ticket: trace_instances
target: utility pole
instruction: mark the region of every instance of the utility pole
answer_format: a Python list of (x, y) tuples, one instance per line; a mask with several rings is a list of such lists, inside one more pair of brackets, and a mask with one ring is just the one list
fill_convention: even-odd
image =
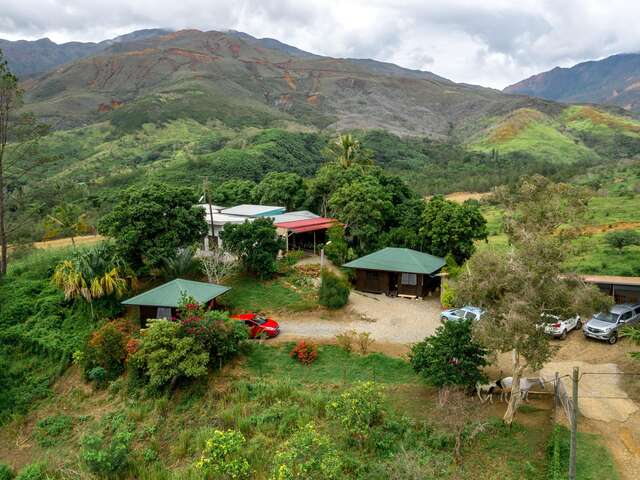
[(571, 421), (571, 439), (570, 448), (569, 471), (569, 480), (576, 480), (576, 459), (577, 437), (578, 398), (579, 368), (580, 367), (573, 367), (572, 386), (572, 398)]
[(209, 241), (214, 237), (213, 232), (214, 227), (213, 224), (213, 211), (210, 197), (209, 184), (208, 177), (204, 177), (203, 182), (203, 192), (205, 199), (205, 201), (208, 205), (210, 223), (209, 227), (210, 231), (207, 232), (207, 243), (206, 241), (207, 250), (210, 251), (214, 248), (218, 248), (218, 245), (213, 246), (209, 245)]

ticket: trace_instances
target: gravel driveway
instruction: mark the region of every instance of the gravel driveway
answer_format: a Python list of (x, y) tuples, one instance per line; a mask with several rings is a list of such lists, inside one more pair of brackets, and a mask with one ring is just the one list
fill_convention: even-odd
[(402, 298), (396, 298), (353, 291), (346, 309), (336, 313), (303, 312), (298, 314), (287, 314), (278, 318), (281, 329), (281, 340), (301, 338), (329, 339), (346, 330), (354, 330), (358, 332), (370, 332), (376, 341), (401, 344), (414, 343), (433, 333), (440, 324), (439, 320), (441, 309), (439, 299), (414, 300)]

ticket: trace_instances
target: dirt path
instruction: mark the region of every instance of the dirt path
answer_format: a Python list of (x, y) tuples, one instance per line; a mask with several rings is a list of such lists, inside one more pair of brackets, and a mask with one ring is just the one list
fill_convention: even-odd
[(434, 333), (439, 324), (440, 304), (438, 299), (414, 300), (362, 293), (353, 291), (345, 311), (334, 314), (322, 311), (305, 312), (285, 315), (278, 318), (281, 328), (280, 340), (290, 340), (300, 338), (314, 338), (324, 340), (333, 339), (336, 334), (349, 330), (360, 332), (370, 332), (378, 343), (409, 344), (417, 342)]
[[(47, 241), (35, 242), (31, 245), (36, 248), (40, 249), (59, 248), (67, 247), (72, 245), (71, 238), (61, 238), (59, 239), (51, 240)], [(75, 245), (88, 245), (96, 243), (105, 239), (105, 237), (98, 235), (88, 235), (84, 236), (74, 237)], [(9, 247), (11, 250), (12, 246)]]

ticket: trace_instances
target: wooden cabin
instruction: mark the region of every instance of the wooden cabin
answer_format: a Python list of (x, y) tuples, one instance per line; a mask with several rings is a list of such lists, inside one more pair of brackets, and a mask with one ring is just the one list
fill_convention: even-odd
[(440, 278), (438, 274), (445, 264), (445, 259), (407, 248), (396, 248), (388, 247), (345, 264), (344, 267), (355, 269), (356, 273), (355, 289), (360, 291), (374, 293), (383, 293), (391, 296), (414, 297), (424, 297), (440, 288)]
[(181, 279), (175, 279), (122, 302), (127, 308), (129, 318), (139, 319), (142, 329), (146, 326), (147, 320), (165, 318), (169, 319), (176, 316), (177, 309), (183, 296), (192, 297), (200, 304), (215, 307), (216, 298), (230, 290), (230, 287), (220, 285)]

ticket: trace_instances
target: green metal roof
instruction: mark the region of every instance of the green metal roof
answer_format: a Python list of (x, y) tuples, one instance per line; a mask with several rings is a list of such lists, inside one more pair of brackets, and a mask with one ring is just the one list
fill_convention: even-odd
[(217, 297), (231, 289), (229, 287), (213, 284), (182, 279), (175, 279), (122, 302), (124, 305), (136, 305), (166, 307), (177, 307), (183, 294), (193, 297), (199, 303), (205, 303)]
[(405, 248), (396, 248), (388, 247), (345, 264), (343, 266), (349, 268), (398, 272), (425, 274), (432, 274), (444, 266), (446, 262), (443, 258), (434, 256), (429, 254)]

